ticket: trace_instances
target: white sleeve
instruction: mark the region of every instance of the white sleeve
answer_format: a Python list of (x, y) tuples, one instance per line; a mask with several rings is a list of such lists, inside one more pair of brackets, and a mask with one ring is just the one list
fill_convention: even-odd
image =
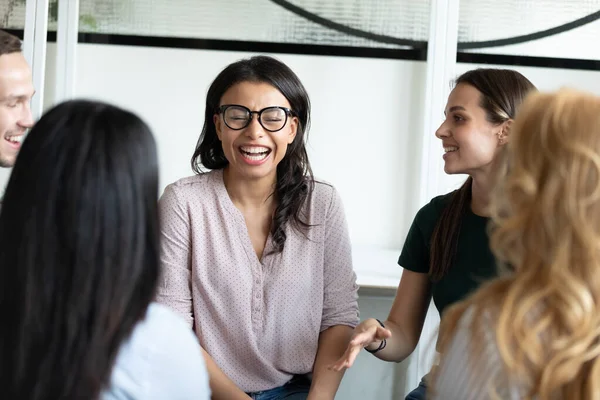
[(209, 382), (207, 370), (199, 341), (184, 319), (167, 308), (167, 313), (172, 313), (168, 321), (165, 317), (163, 328), (169, 331), (168, 339), (161, 350), (157, 351), (158, 359), (151, 364), (153, 369), (152, 375), (154, 381), (151, 392), (153, 399), (188, 400), (210, 400)]
[(432, 384), (428, 392), (429, 398), (436, 400), (476, 400), (494, 398), (517, 400), (521, 398), (519, 388), (510, 384), (504, 370), (501, 357), (498, 351), (490, 319), (485, 314), (482, 320), (487, 326), (483, 329), (482, 350), (475, 354), (471, 345), (473, 338), (470, 327), (473, 316), (473, 309), (468, 309), (459, 322), (459, 326), (446, 351), (441, 357), (437, 378)]
[(109, 387), (101, 396), (102, 400), (160, 400), (164, 399), (175, 400), (210, 400), (210, 392), (207, 372), (200, 345), (195, 335), (183, 319), (165, 306), (154, 303), (149, 308), (145, 319), (138, 323), (128, 342), (122, 346), (113, 369)]

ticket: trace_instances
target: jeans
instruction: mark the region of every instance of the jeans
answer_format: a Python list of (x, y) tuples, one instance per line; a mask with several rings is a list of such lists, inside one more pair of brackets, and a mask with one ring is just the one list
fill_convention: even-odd
[(405, 400), (425, 400), (426, 398), (426, 391), (427, 387), (425, 381), (423, 380), (422, 379), (418, 387), (409, 393), (405, 398)]
[(305, 376), (301, 375), (297, 375), (284, 385), (279, 387), (263, 391), (248, 393), (251, 398), (255, 400), (278, 400), (282, 399), (289, 400), (306, 400), (312, 382)]

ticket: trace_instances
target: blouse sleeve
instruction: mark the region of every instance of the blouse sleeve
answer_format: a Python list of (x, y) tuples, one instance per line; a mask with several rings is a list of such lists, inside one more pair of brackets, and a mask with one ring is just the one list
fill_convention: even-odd
[(157, 291), (156, 301), (170, 308), (183, 317), (191, 328), (193, 324), (191, 277), (191, 263), (189, 218), (186, 210), (177, 194), (177, 189), (173, 184), (166, 188), (165, 192), (159, 201), (160, 231), (160, 249), (161, 275)]
[(346, 325), (354, 328), (358, 323), (359, 317), (357, 299), (358, 287), (356, 283), (356, 275), (353, 269), (351, 247), (346, 219), (341, 200), (336, 190), (332, 187), (332, 195), (325, 222), (324, 261), (324, 296), (321, 332), (335, 325)]

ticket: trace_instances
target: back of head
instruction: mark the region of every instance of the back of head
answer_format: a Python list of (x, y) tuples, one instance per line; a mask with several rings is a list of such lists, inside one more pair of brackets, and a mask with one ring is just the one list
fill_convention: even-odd
[(21, 52), (22, 48), (21, 42), (19, 38), (5, 31), (0, 30), (0, 56), (7, 54), (13, 54), (11, 53)]
[(600, 389), (597, 372), (600, 367), (598, 343), (600, 339), (600, 96), (564, 89), (554, 93), (532, 95), (527, 99), (516, 121), (508, 153), (510, 169), (504, 181), (498, 186), (493, 208), (494, 221), (497, 227), (491, 237), (492, 248), (498, 259), (510, 265), (514, 275), (506, 291), (506, 298), (497, 327), (499, 345), (509, 369), (535, 383), (533, 391), (543, 399), (558, 395), (564, 398), (594, 398)]
[(158, 191), (157, 158), (154, 140), (148, 127), (134, 114), (109, 105), (95, 102), (71, 101), (57, 106), (44, 115), (31, 131), (23, 144), (6, 190), (0, 220), (0, 279), (0, 312), (3, 322), (0, 326), (0, 385), (7, 398), (32, 399), (95, 399), (109, 379), (111, 368), (120, 345), (143, 315), (154, 294), (159, 271), (157, 211), (156, 200)]
[[(499, 182), (493, 204), (494, 218), (498, 227), (493, 236), (493, 249), (498, 257), (515, 268), (518, 274), (529, 274), (537, 267), (537, 284), (548, 284), (544, 279), (553, 280), (566, 273), (576, 275), (585, 282), (591, 273), (596, 273), (597, 268), (588, 271), (589, 262), (600, 264), (600, 200), (600, 97), (590, 94), (569, 89), (563, 89), (554, 93), (540, 93), (530, 96), (523, 106), (514, 126), (508, 154), (510, 169), (505, 179)], [(597, 289), (600, 296), (600, 281)]]

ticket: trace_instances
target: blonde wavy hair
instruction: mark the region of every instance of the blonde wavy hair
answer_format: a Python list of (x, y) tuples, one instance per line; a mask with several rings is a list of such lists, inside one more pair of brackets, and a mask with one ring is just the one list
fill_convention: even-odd
[[(474, 339), (470, 350), (472, 355), (480, 352), (485, 331), (493, 330), (505, 372), (524, 384), (528, 392), (526, 398), (548, 399), (559, 398), (586, 399), (600, 397), (600, 97), (568, 89), (563, 89), (554, 93), (532, 93), (525, 100), (512, 127), (503, 179), (498, 180), (490, 209), (492, 220), (490, 235), (491, 248), (503, 270), (500, 277), (483, 285), (472, 296), (450, 308), (444, 315), (440, 329), (439, 349), (443, 354), (458, 326), (458, 322), (467, 309), (474, 309), (474, 317), (470, 326)], [(493, 317), (482, 320), (484, 315)]]

